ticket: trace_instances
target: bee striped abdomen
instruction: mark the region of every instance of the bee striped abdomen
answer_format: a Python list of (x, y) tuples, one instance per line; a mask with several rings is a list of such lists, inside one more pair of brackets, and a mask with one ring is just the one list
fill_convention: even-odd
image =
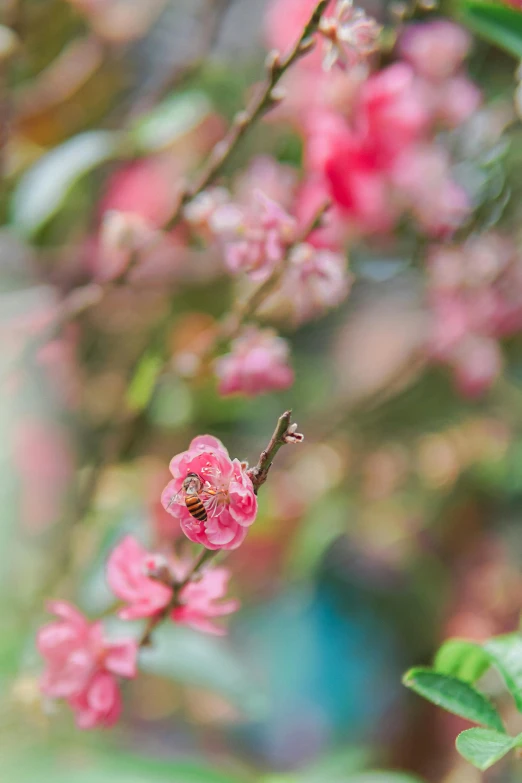
[(192, 516), (199, 521), (207, 521), (207, 513), (202, 501), (197, 495), (192, 495), (187, 497), (186, 497), (185, 501), (187, 509)]

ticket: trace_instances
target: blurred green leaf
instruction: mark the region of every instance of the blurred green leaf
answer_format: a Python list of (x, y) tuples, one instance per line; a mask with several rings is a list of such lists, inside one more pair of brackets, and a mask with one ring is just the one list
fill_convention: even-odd
[(56, 752), (45, 750), (13, 753), (5, 756), (2, 760), (2, 778), (15, 780), (19, 783), (71, 783), (71, 779), (76, 783), (244, 783), (244, 778), (190, 761), (162, 761), (132, 754), (123, 754), (119, 751), (114, 753), (102, 753), (80, 746)]
[(136, 412), (144, 410), (150, 399), (155, 387), (156, 381), (163, 364), (161, 358), (157, 352), (149, 352), (144, 355), (139, 364), (128, 388), (126, 394), (127, 404), (130, 410)]
[(483, 646), (492, 663), (501, 675), (505, 682), (508, 689), (513, 697), (518, 710), (522, 712), (522, 637), (518, 634), (510, 634), (503, 636), (495, 637), (486, 642)]
[(464, 23), (480, 36), (518, 58), (522, 58), (522, 14), (519, 10), (502, 3), (481, 2), (476, 0), (467, 0), (460, 6), (461, 17)]
[(485, 771), (508, 752), (515, 747), (517, 743), (517, 739), (501, 733), (487, 729), (477, 728), (472, 728), (463, 732), (456, 738), (456, 745), (457, 749), (462, 756), (480, 770)]
[(173, 94), (136, 122), (130, 133), (132, 139), (140, 151), (147, 153), (158, 151), (168, 146), (183, 136), (193, 131), (211, 111), (211, 103), (202, 91), (192, 90), (181, 94)]
[(155, 634), (153, 647), (142, 651), (140, 658), (140, 668), (148, 672), (194, 686), (206, 688), (220, 694), (251, 717), (260, 717), (265, 710), (265, 700), (260, 689), (256, 691), (255, 682), (225, 640), (200, 633), (179, 625), (175, 626), (160, 627)]
[(425, 668), (413, 668), (402, 678), (405, 685), (434, 704), (468, 720), (502, 732), (503, 728), (499, 714), (486, 697), (467, 683), (454, 677), (438, 673), (433, 670)]
[(14, 192), (11, 204), (11, 219), (20, 232), (29, 237), (35, 235), (58, 210), (77, 181), (99, 165), (117, 156), (121, 149), (119, 133), (99, 130), (84, 132), (66, 141), (41, 157), (21, 178)]
[[(369, 770), (349, 777), (349, 783), (421, 783), (421, 779), (413, 774), (386, 770)], [(346, 783), (348, 783), (348, 779), (346, 779)]]
[(474, 683), (483, 675), (490, 665), (490, 661), (488, 656), (481, 646), (472, 642), (460, 639), (448, 639), (441, 647), (437, 653), (434, 664), (435, 672), (450, 675), (468, 683)]

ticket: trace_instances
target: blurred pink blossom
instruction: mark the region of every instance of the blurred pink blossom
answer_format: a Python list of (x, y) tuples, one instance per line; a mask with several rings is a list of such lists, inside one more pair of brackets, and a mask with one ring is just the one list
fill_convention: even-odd
[(163, 160), (152, 158), (147, 158), (127, 164), (113, 174), (107, 184), (105, 193), (100, 205), (100, 216), (111, 210), (128, 214), (138, 215), (148, 224), (155, 228), (159, 228), (164, 225), (172, 213), (178, 196), (179, 181), (171, 167)]
[(325, 52), (323, 60), (323, 68), (328, 71), (337, 63), (343, 68), (355, 66), (378, 48), (378, 41), (382, 28), (373, 18), (367, 16), (363, 10), (353, 5), (352, 0), (338, 0), (332, 16), (323, 15), (320, 21), (319, 31), (325, 39)]
[(221, 237), (224, 244), (226, 264), (232, 273), (247, 272), (253, 280), (261, 281), (267, 278), (285, 256), (287, 246), (295, 239), (296, 221), (278, 204), (260, 191), (256, 191), (251, 208), (244, 208), (238, 205), (225, 205), (215, 210), (212, 217), (212, 225), (216, 234)]
[[(230, 577), (229, 569), (222, 567), (205, 569), (197, 580), (189, 582), (180, 593), (180, 605), (173, 610), (171, 616), (175, 622), (186, 625), (202, 632), (217, 635), (222, 635), (226, 634), (226, 629), (214, 623), (213, 619), (233, 613), (239, 608), (239, 601), (235, 599), (221, 600), (226, 594)], [(178, 579), (183, 579), (187, 569), (187, 563), (184, 568), (180, 567)]]
[(72, 604), (61, 601), (53, 601), (48, 604), (48, 610), (57, 617), (56, 621), (42, 627), (38, 633), (37, 642), (38, 649), (47, 664), (41, 680), (41, 689), (46, 696), (66, 700), (76, 714), (76, 722), (79, 728), (86, 729), (98, 726), (111, 726), (118, 720), (121, 709), (121, 698), (116, 677), (135, 678), (137, 646), (134, 640), (110, 641), (104, 640), (101, 622), (90, 623)]
[(498, 344), (495, 340), (487, 338), (467, 337), (457, 348), (451, 357), (451, 361), (454, 370), (456, 386), (462, 395), (471, 398), (477, 397), (487, 391), (501, 372), (503, 364), (502, 353)]
[(131, 536), (127, 536), (113, 549), (107, 564), (107, 581), (113, 593), (128, 605), (118, 612), (121, 619), (130, 620), (151, 616), (167, 606), (172, 597), (172, 589), (159, 581), (147, 577), (146, 564), (149, 553)]
[(341, 303), (349, 293), (353, 279), (347, 268), (347, 260), (344, 254), (326, 249), (319, 249), (308, 243), (301, 243), (291, 250), (289, 260), (277, 298), (286, 298), (291, 309), (294, 322), (298, 324), (321, 315), (324, 311)]
[(271, 330), (260, 330), (254, 327), (248, 327), (231, 345), (231, 352), (216, 360), (216, 374), (219, 380), (219, 392), (223, 395), (238, 393), (254, 396), (272, 391), (284, 390), (293, 384), (294, 374), (289, 365), (289, 348), (288, 343)]
[[(470, 210), (467, 195), (451, 176), (450, 162), (446, 151), (433, 140), (434, 107), (420, 86), (411, 67), (405, 63), (397, 63), (369, 77), (362, 85), (355, 103), (351, 122), (332, 112), (318, 112), (308, 120), (306, 159), (311, 179), (324, 180), (335, 204), (361, 233), (386, 232), (392, 229), (402, 214), (410, 212), (429, 235), (438, 236), (450, 233), (462, 224)], [(464, 115), (475, 107), (473, 96), (469, 106), (462, 106)]]
[(451, 233), (464, 222), (470, 211), (470, 205), (466, 192), (451, 179), (450, 161), (445, 148), (431, 144), (422, 144), (408, 148), (397, 159), (391, 175), (392, 182), (399, 192), (404, 204), (430, 236), (443, 236)]
[(100, 233), (100, 244), (99, 277), (104, 280), (111, 280), (122, 276), (126, 271), (130, 263), (137, 260), (143, 252), (160, 241), (161, 234), (150, 223), (138, 214), (130, 212), (123, 212), (115, 210), (109, 210), (103, 215)]
[[(219, 440), (211, 436), (206, 435), (197, 437), (192, 441), (188, 450), (172, 458), (169, 468), (174, 478), (165, 488), (162, 494), (162, 502), (167, 511), (178, 518), (184, 533), (192, 541), (202, 544), (209, 549), (234, 549), (240, 546), (246, 535), (249, 526), (254, 522), (257, 512), (257, 500), (252, 483), (244, 467), (237, 459), (231, 460), (226, 449)], [(201, 495), (217, 499), (212, 509), (208, 509), (206, 521), (199, 521), (190, 514), (184, 501), (183, 483), (189, 474), (195, 474), (202, 483)]]
[[(179, 561), (173, 557), (165, 558), (151, 554), (131, 536), (127, 536), (114, 548), (107, 565), (107, 577), (109, 585), (116, 596), (128, 604), (118, 612), (121, 618), (128, 620), (154, 616), (168, 606), (173, 596), (173, 585), (182, 582), (190, 571), (191, 563), (187, 561)], [(201, 631), (222, 635), (226, 630), (212, 623), (212, 618), (227, 615), (237, 610), (239, 604), (237, 600), (218, 601), (225, 596), (230, 575), (227, 568), (208, 568), (201, 573), (196, 580), (185, 585), (180, 592), (177, 604), (169, 614), (175, 622), (187, 625)]]
[(433, 358), (453, 368), (458, 387), (465, 394), (474, 396), (486, 390), (498, 375), (503, 364), (498, 339), (516, 333), (522, 326), (522, 259), (511, 241), (493, 232), (471, 237), (462, 245), (434, 247), (428, 257), (428, 298), (433, 318), (432, 334), (430, 348)]
[(412, 64), (419, 75), (432, 80), (445, 80), (455, 74), (462, 64), (469, 51), (471, 43), (471, 37), (465, 29), (446, 19), (440, 19), (428, 22), (421, 22), (408, 25), (401, 36), (399, 44), (399, 51), (402, 57)]

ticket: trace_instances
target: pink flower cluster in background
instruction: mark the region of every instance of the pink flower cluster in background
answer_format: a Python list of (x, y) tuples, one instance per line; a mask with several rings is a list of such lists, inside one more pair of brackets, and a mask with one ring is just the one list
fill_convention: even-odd
[(462, 245), (445, 245), (433, 248), (428, 258), (428, 297), (433, 316), (433, 329), (430, 349), (433, 357), (453, 368), (457, 385), (461, 392), (469, 396), (475, 396), (487, 390), (502, 369), (502, 355), (498, 340), (522, 329), (522, 260), (511, 240), (492, 232), (487, 234), (472, 236)]
[(90, 622), (71, 604), (61, 601), (53, 601), (48, 604), (48, 611), (56, 616), (57, 620), (40, 628), (37, 640), (38, 649), (46, 664), (41, 683), (42, 692), (47, 696), (56, 699), (64, 699), (74, 711), (78, 727), (84, 729), (100, 726), (110, 727), (118, 720), (121, 710), (121, 697), (117, 678), (134, 678), (136, 673), (137, 644), (134, 640), (109, 641), (104, 638), (101, 622)]
[(223, 395), (238, 393), (253, 396), (267, 392), (283, 390), (292, 385), (295, 376), (289, 365), (289, 347), (287, 342), (271, 330), (260, 330), (255, 327), (247, 327), (238, 338), (232, 341), (230, 353), (216, 359), (216, 374), (219, 381), (218, 391)]
[[(208, 435), (196, 437), (192, 442), (188, 450), (174, 457), (169, 465), (173, 478), (162, 492), (162, 503), (168, 512), (179, 519), (183, 532), (192, 541), (203, 545), (209, 549), (235, 549), (242, 543), (257, 514), (257, 500), (252, 483), (243, 464), (236, 459), (231, 460), (227, 450), (218, 439)], [(198, 475), (203, 483), (202, 493), (216, 500), (214, 507), (208, 514), (206, 521), (200, 521), (191, 515), (184, 500), (183, 483), (190, 473)]]
[(316, 182), (323, 182), (334, 201), (358, 233), (386, 232), (392, 229), (404, 213), (412, 213), (424, 231), (433, 236), (449, 234), (462, 223), (470, 209), (465, 191), (452, 179), (450, 158), (434, 137), (439, 127), (453, 128), (464, 122), (480, 104), (480, 90), (459, 70), (470, 46), (467, 33), (449, 21), (412, 25), (406, 29), (399, 47), (402, 60), (363, 79), (353, 93), (349, 114), (326, 107), (311, 106), (306, 117), (301, 119), (306, 145), (306, 161), (309, 174)]

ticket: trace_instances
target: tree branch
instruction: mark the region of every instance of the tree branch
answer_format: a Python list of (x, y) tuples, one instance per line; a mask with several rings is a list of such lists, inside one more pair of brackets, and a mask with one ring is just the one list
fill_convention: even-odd
[(258, 490), (266, 480), (274, 459), (281, 447), (289, 443), (295, 443), (302, 442), (304, 436), (296, 432), (297, 424), (291, 424), (291, 417), (292, 411), (288, 410), (280, 416), (273, 434), (267, 446), (260, 455), (258, 462), (254, 467), (249, 469), (247, 472), (253, 484), (256, 495)]

